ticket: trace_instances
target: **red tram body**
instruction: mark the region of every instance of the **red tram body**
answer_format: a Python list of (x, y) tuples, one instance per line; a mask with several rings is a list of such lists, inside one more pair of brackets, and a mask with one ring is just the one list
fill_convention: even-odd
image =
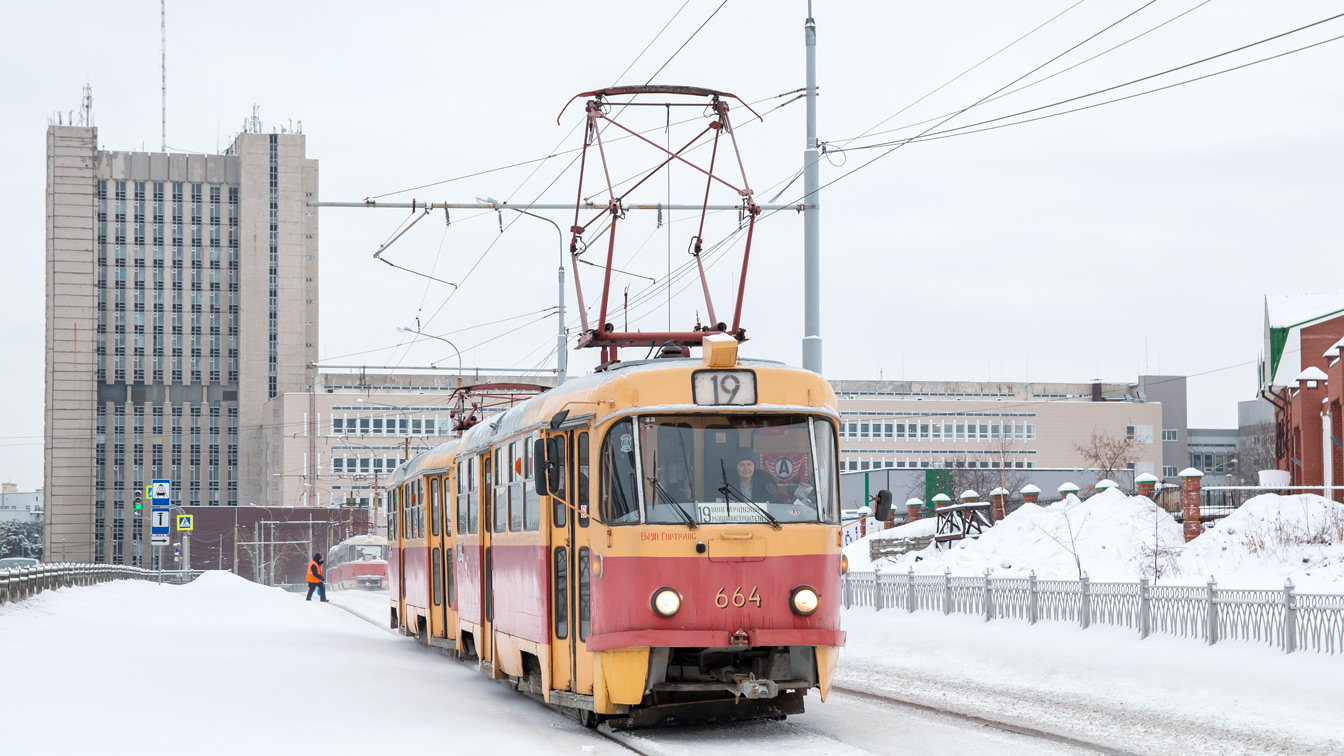
[(806, 691), (828, 692), (844, 635), (840, 625), (841, 573), (836, 400), (828, 383), (815, 373), (764, 362), (738, 362), (736, 341), (729, 336), (707, 336), (702, 359), (661, 359), (619, 365), (536, 396), (399, 466), (389, 486), (390, 625), (476, 664), (482, 672), (575, 713), (587, 723), (608, 720), (615, 726), (782, 716), (801, 712)]

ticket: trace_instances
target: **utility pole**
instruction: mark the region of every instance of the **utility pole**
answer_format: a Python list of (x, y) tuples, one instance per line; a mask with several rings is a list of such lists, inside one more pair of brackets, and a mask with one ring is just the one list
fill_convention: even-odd
[(802, 347), (802, 362), (804, 368), (820, 374), (823, 369), (820, 317), (819, 202), (819, 168), (820, 152), (817, 137), (816, 110), (816, 29), (809, 0), (808, 15), (805, 25), (806, 69), (806, 148), (804, 154), (804, 332)]
[(168, 149), (166, 142), (166, 0), (161, 0), (161, 96), (162, 100), (161, 111), (162, 151), (166, 153)]
[(182, 537), (182, 542), (183, 564), (185, 570), (189, 572), (191, 570), (190, 551), (190, 546), (191, 538), (189, 533), (184, 533)]

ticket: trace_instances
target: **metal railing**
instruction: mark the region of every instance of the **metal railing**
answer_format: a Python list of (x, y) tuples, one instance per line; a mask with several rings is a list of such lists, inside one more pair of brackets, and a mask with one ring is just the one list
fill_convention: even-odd
[(1085, 629), (1093, 624), (1132, 628), (1143, 638), (1156, 633), (1199, 639), (1211, 644), (1234, 639), (1262, 643), (1290, 652), (1301, 650), (1334, 654), (1344, 652), (1344, 595), (1298, 594), (1289, 579), (1279, 590), (1221, 590), (1212, 576), (1204, 587), (1152, 586), (1146, 577), (1137, 582), (1093, 582), (1085, 576), (1080, 580), (1038, 580), (1033, 572), (1028, 578), (953, 577), (948, 571), (941, 575), (917, 575), (911, 570), (905, 574), (849, 573), (842, 578), (843, 607), (872, 607), (877, 610), (932, 611), (980, 616), (987, 621), (998, 618), (1076, 623)]
[(159, 571), (129, 566), (101, 564), (50, 563), (31, 567), (0, 569), (0, 604), (18, 601), (38, 594), (43, 591), (67, 587), (84, 586), (113, 581), (131, 579), (153, 581), (180, 585), (190, 582), (200, 575), (202, 571)]

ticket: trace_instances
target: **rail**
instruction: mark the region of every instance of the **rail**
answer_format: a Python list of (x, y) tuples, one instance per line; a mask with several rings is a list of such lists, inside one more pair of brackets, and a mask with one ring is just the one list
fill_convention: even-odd
[(1334, 654), (1344, 652), (1344, 595), (1297, 593), (1289, 579), (1283, 589), (1263, 590), (1220, 589), (1212, 576), (1205, 586), (1155, 586), (1146, 577), (1137, 582), (1093, 582), (1085, 576), (1080, 580), (1038, 580), (1034, 573), (1025, 578), (957, 577), (945, 571), (943, 575), (915, 575), (912, 569), (905, 574), (849, 573), (842, 578), (843, 607), (872, 607), (876, 610), (932, 611), (980, 616), (986, 621), (1000, 618), (1039, 621), (1071, 622), (1086, 628), (1094, 624), (1132, 628), (1143, 638), (1155, 633), (1198, 639), (1210, 645), (1230, 639), (1263, 643), (1287, 652), (1306, 651)]
[(0, 569), (0, 605), (19, 601), (34, 596), (43, 591), (69, 587), (84, 586), (126, 579), (147, 580), (180, 585), (190, 582), (200, 575), (202, 571), (159, 571), (129, 566), (100, 564), (52, 563), (29, 567)]

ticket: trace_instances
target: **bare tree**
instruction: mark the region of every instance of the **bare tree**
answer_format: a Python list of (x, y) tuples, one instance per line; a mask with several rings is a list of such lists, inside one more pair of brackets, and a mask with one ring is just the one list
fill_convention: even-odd
[(1056, 543), (1074, 558), (1079, 580), (1081, 580), (1084, 574), (1077, 543), (1077, 539), (1081, 535), (1083, 527), (1086, 523), (1086, 519), (1081, 520), (1076, 527), (1072, 521), (1072, 509), (1066, 506), (1060, 506), (1058, 510), (1064, 519), (1067, 532), (1067, 542), (1062, 538), (1043, 528), (1038, 523), (1034, 523), (1034, 527), (1039, 530)]
[(1160, 526), (1164, 519), (1170, 519), (1173, 515), (1160, 507), (1154, 505), (1150, 513), (1153, 526), (1153, 533), (1154, 539), (1151, 545), (1145, 543), (1140, 546), (1140, 558), (1144, 571), (1153, 578), (1155, 584), (1161, 577), (1174, 573), (1177, 569), (1176, 557), (1179, 553), (1178, 549), (1163, 544), (1160, 535)]
[(1013, 494), (1020, 490), (1029, 480), (1025, 466), (1024, 444), (1002, 433), (999, 438), (993, 439), (988, 448), (988, 454), (960, 455), (952, 460), (952, 470), (954, 485), (958, 495), (968, 489), (975, 491), (987, 499), (990, 491), (1001, 487)]
[(1127, 477), (1131, 489), (1133, 485), (1134, 471), (1129, 465), (1138, 461), (1138, 450), (1134, 438), (1118, 438), (1107, 433), (1094, 430), (1088, 442), (1075, 445), (1075, 450), (1089, 467), (1099, 471), (1102, 477), (1117, 481), (1122, 477)]
[(1259, 481), (1258, 474), (1259, 470), (1271, 470), (1276, 468), (1274, 424), (1269, 421), (1254, 425), (1248, 434), (1240, 436), (1238, 440), (1234, 480), (1236, 485), (1258, 485)]

